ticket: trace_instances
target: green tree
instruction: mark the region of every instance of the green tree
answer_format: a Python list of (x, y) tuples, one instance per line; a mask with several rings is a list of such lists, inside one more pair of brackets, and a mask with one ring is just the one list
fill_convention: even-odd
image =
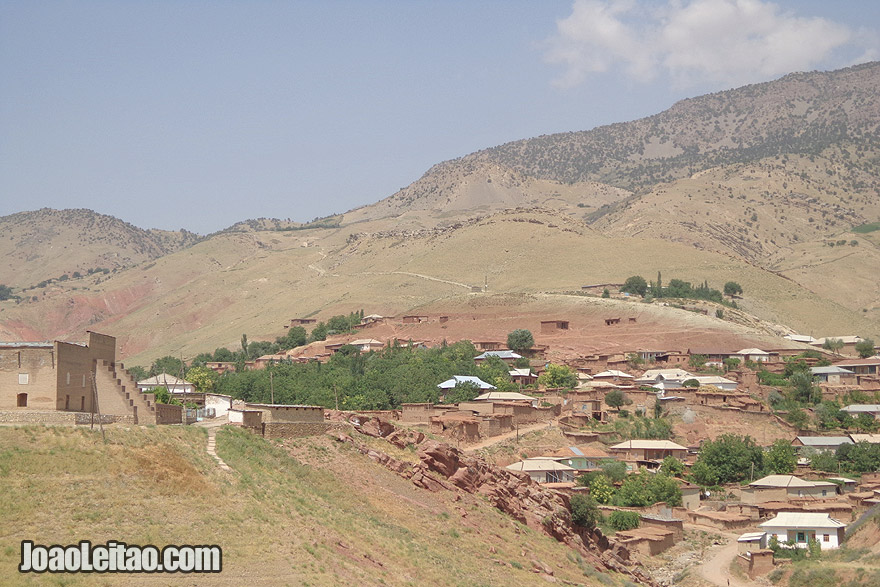
[(155, 397), (155, 402), (159, 404), (165, 404), (167, 405), (171, 403), (171, 396), (167, 388), (163, 386), (158, 386), (151, 389), (152, 390), (148, 393), (152, 393)]
[(875, 344), (874, 339), (866, 338), (856, 343), (855, 348), (856, 352), (859, 354), (860, 358), (869, 358), (875, 354)]
[(741, 361), (739, 358), (729, 357), (724, 359), (723, 360), (724, 370), (727, 372), (732, 371), (737, 369), (741, 363)]
[(642, 297), (646, 294), (648, 285), (645, 279), (640, 276), (630, 276), (625, 282), (619, 291), (623, 292), (638, 295)]
[(11, 288), (5, 285), (0, 284), (0, 301), (11, 299), (15, 296), (14, 295)]
[(634, 529), (640, 527), (640, 516), (638, 512), (628, 511), (622, 511), (618, 510), (611, 513), (608, 520), (609, 525), (616, 531), (624, 531)]
[(451, 389), (446, 392), (445, 401), (446, 404), (471, 401), (480, 395), (480, 389), (478, 385), (469, 381), (460, 381)]
[(724, 294), (730, 296), (739, 295), (743, 293), (742, 288), (737, 282), (729, 281), (725, 283), (723, 290), (724, 290)]
[(605, 398), (605, 403), (611, 407), (619, 410), (622, 406), (626, 404), (627, 398), (625, 394), (622, 390), (618, 389), (613, 389), (606, 393)]
[(602, 504), (606, 504), (610, 503), (614, 495), (614, 488), (608, 477), (603, 474), (600, 474), (595, 476), (589, 484), (590, 494), (598, 502)]
[(596, 501), (589, 496), (579, 494), (573, 496), (570, 500), (572, 522), (577, 525), (592, 530), (602, 519), (602, 514), (598, 507)]
[(665, 457), (661, 464), (660, 469), (661, 472), (673, 477), (678, 477), (682, 476), (685, 470), (685, 465), (678, 459), (670, 455), (670, 456)]
[[(763, 469), (763, 451), (750, 436), (740, 436), (732, 434), (723, 434), (715, 440), (703, 443), (692, 473), (696, 478), (698, 470), (704, 481), (716, 477), (719, 484), (738, 482), (748, 479), (752, 471), (759, 472)], [(702, 485), (709, 485), (709, 483), (698, 482)], [(704, 473), (703, 466), (708, 469)]]
[(792, 387), (792, 399), (805, 404), (814, 404), (821, 401), (821, 389), (814, 383), (814, 378), (810, 372), (805, 370), (798, 370), (789, 377), (789, 382)]
[(604, 298), (610, 298), (610, 292), (608, 288), (605, 288), (602, 293), (601, 297)]
[(599, 466), (603, 474), (613, 482), (621, 482), (627, 475), (627, 466), (624, 462), (609, 459), (601, 462)]
[(326, 340), (328, 329), (327, 325), (323, 322), (318, 322), (313, 328), (310, 335), (309, 340), (313, 342)]
[(700, 370), (704, 368), (708, 357), (702, 354), (692, 354), (689, 358), (689, 366), (696, 370)]
[(285, 336), (277, 338), (276, 342), (281, 350), (287, 350), (301, 346), (304, 346), (307, 342), (307, 334), (305, 329), (301, 326), (290, 327)]
[(814, 470), (828, 472), (838, 472), (838, 461), (834, 452), (828, 451), (819, 451), (813, 450), (809, 455), (810, 465)]
[(169, 355), (156, 359), (151, 366), (149, 373), (150, 377), (164, 373), (177, 377), (183, 370), (184, 365), (181, 359)]
[(766, 452), (764, 456), (765, 469), (772, 474), (789, 474), (793, 473), (797, 465), (797, 458), (795, 449), (790, 443), (783, 439), (777, 439)]
[(530, 349), (534, 344), (534, 339), (532, 334), (529, 330), (523, 329), (516, 329), (508, 334), (507, 339), (507, 345), (509, 349), (518, 352), (524, 351)]
[(209, 393), (213, 391), (216, 382), (219, 378), (216, 372), (203, 366), (189, 368), (186, 375), (186, 380), (194, 385), (196, 391), (204, 393)]
[(823, 343), (822, 346), (823, 349), (829, 350), (835, 354), (839, 354), (839, 351), (843, 348), (844, 344), (843, 340), (838, 338), (826, 338)]
[(213, 354), (213, 362), (231, 362), (235, 360), (235, 354), (229, 349), (224, 347), (216, 348)]
[(807, 413), (799, 407), (794, 407), (788, 411), (785, 417), (785, 420), (794, 426), (801, 430), (807, 429), (810, 419)]
[(572, 389), (577, 386), (578, 382), (577, 375), (567, 366), (550, 363), (538, 379), (538, 383), (548, 388), (555, 388)]
[(142, 381), (146, 379), (150, 376), (148, 370), (141, 366), (133, 366), (125, 368), (134, 380), (136, 382)]

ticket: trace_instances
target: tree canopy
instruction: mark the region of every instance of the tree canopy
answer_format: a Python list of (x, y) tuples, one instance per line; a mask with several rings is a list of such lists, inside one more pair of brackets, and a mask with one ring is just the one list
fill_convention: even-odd
[(703, 443), (698, 458), (691, 472), (695, 482), (701, 485), (709, 486), (719, 484), (742, 481), (748, 479), (753, 470), (758, 474), (763, 470), (764, 460), (763, 450), (754, 441), (750, 436), (740, 436), (732, 434), (725, 434), (720, 436), (715, 440)]
[(645, 279), (640, 276), (632, 276), (627, 278), (620, 291), (633, 294), (638, 295), (643, 297), (647, 291), (648, 285)]
[(577, 386), (578, 381), (577, 376), (568, 366), (560, 365), (551, 363), (543, 373), (538, 377), (538, 383), (548, 388), (562, 388), (571, 389)]
[(875, 344), (874, 339), (866, 338), (855, 344), (855, 351), (859, 354), (860, 358), (867, 358), (873, 356), (875, 353)]
[(516, 329), (508, 334), (507, 339), (507, 345), (509, 349), (519, 352), (530, 349), (534, 344), (534, 339), (532, 333), (526, 329)]

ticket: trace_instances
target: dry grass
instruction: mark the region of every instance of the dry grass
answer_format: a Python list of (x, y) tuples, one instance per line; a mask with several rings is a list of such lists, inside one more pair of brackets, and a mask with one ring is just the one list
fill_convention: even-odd
[(380, 585), (532, 585), (538, 576), (530, 572), (532, 558), (552, 566), (557, 577), (584, 584), (621, 584), (621, 580), (606, 576), (587, 577), (565, 546), (515, 522), (473, 495), (427, 492), (370, 461), (352, 447), (321, 437), (285, 442), (269, 442), (237, 429), (224, 428), (218, 432), (217, 451), (234, 470), (231, 474), (220, 472), (204, 451), (205, 431), (194, 428), (109, 428), (107, 445), (101, 442), (100, 434), (79, 428), (0, 427), (0, 484), (4, 497), (0, 505), (0, 572), (5, 582), (62, 584), (123, 583), (165, 584), (181, 577), (115, 576), (16, 576), (20, 539), (48, 544), (116, 540), (139, 544), (220, 544), (224, 550), (224, 571), (220, 576), (188, 578), (201, 584)]

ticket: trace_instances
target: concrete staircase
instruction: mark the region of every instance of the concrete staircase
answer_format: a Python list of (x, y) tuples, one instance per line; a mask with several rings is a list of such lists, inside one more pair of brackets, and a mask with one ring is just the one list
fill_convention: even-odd
[(96, 380), (98, 388), (100, 405), (102, 414), (122, 415), (129, 415), (133, 417), (134, 424), (144, 425), (149, 424), (156, 424), (157, 419), (154, 394), (146, 394), (139, 391), (135, 380), (124, 368), (122, 363), (111, 363), (105, 360), (99, 360), (96, 366)]

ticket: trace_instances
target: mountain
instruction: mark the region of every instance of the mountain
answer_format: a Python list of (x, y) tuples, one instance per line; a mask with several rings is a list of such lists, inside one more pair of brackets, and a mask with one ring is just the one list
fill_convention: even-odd
[(75, 272), (85, 276), (91, 272), (110, 273), (186, 248), (202, 239), (199, 235), (183, 230), (179, 231), (145, 230), (110, 216), (83, 209), (56, 210), (46, 208), (35, 211), (23, 212), (0, 218), (0, 283), (24, 289), (47, 280), (71, 278)]
[[(0, 302), (0, 338), (39, 339), (77, 335), (89, 327), (119, 336), (124, 356), (144, 361), (163, 354), (195, 353), (238, 344), (242, 332), (253, 339), (278, 337), (291, 316), (330, 316), (358, 310), (396, 316), (420, 307), (433, 313), (474, 314), (471, 327), (452, 320), (443, 337), (474, 337), (493, 328), (484, 318), (520, 317), (536, 325), (543, 316), (581, 323), (578, 340), (562, 343), (573, 353), (615, 344), (617, 334), (593, 328), (608, 313), (620, 313), (630, 302), (583, 297), (582, 284), (621, 283), (629, 276), (676, 278), (721, 288), (726, 281), (737, 281), (746, 290), (739, 309), (695, 325), (696, 338), (687, 335), (688, 311), (651, 309), (625, 340), (632, 347), (689, 345), (729, 337), (782, 347), (778, 335), (792, 329), (817, 335), (880, 335), (880, 229), (878, 102), (880, 64), (872, 63), (838, 71), (791, 74), (779, 80), (685, 100), (656, 116), (587, 131), (544, 136), (506, 144), (435, 165), (420, 180), (377, 203), (306, 224), (274, 219), (247, 220), (203, 239), (186, 232), (169, 241), (111, 218), (84, 211), (41, 211), (0, 219), (0, 226), (16, 231), (0, 251), (19, 255), (0, 275), (17, 288), (92, 265), (117, 269), (19, 292), (20, 302)], [(80, 221), (58, 222), (66, 214)]]

